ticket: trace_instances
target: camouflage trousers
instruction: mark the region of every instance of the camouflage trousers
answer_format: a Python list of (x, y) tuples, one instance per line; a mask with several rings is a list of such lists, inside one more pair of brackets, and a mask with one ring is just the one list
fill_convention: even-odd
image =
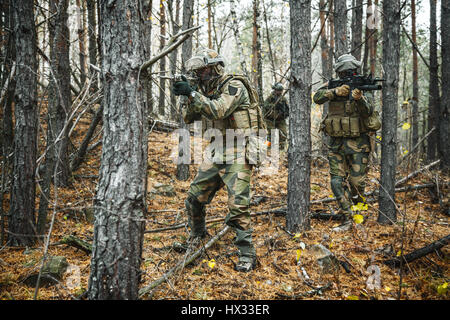
[(218, 164), (206, 161), (200, 165), (197, 175), (191, 184), (188, 193), (188, 198), (185, 203), (188, 217), (188, 223), (194, 236), (201, 235), (206, 232), (205, 223), (205, 205), (210, 203), (218, 190), (225, 186), (228, 194), (228, 204), (229, 212), (225, 219), (225, 223), (233, 228), (236, 233), (235, 244), (238, 248), (241, 256), (252, 258), (256, 256), (256, 253), (252, 243), (252, 229), (250, 213), (250, 182), (252, 166), (246, 163)]
[(342, 138), (330, 137), (330, 141), (328, 153), (329, 167), (330, 165), (331, 186), (333, 193), (337, 200), (341, 210), (345, 213), (351, 213), (351, 205), (362, 201), (361, 197), (364, 193), (366, 176), (368, 169), (368, 162), (370, 150), (370, 142), (367, 134), (361, 134), (361, 136), (356, 138)]
[(271, 140), (271, 130), (274, 129), (278, 129), (279, 131), (279, 139), (280, 151), (284, 151), (287, 145), (288, 131), (287, 127), (286, 120), (272, 121), (274, 120), (266, 119), (267, 133), (268, 133), (267, 138), (270, 142)]

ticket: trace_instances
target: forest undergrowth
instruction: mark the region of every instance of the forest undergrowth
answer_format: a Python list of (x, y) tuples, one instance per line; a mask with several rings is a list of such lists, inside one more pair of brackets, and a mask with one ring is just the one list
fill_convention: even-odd
[[(373, 299), (444, 300), (449, 298), (446, 286), (450, 279), (449, 266), (450, 251), (448, 246), (404, 265), (400, 275), (400, 268), (386, 265), (385, 260), (408, 254), (450, 234), (449, 218), (443, 211), (438, 199), (439, 194), (448, 196), (450, 177), (436, 174), (436, 169), (426, 170), (401, 186), (421, 185), (439, 180), (440, 190), (426, 188), (397, 193), (396, 200), (399, 211), (397, 224), (381, 225), (377, 223), (378, 205), (368, 197), (368, 209), (360, 212), (362, 219), (352, 222), (351, 230), (336, 232), (341, 221), (311, 218), (311, 229), (298, 234), (290, 234), (284, 229), (285, 217), (279, 212), (267, 213), (269, 210), (286, 207), (287, 191), (287, 168), (286, 155), (282, 155), (279, 173), (271, 175), (254, 172), (252, 178), (252, 213), (267, 212), (252, 217), (254, 241), (258, 257), (257, 269), (249, 273), (240, 273), (234, 270), (237, 254), (232, 231), (227, 233), (191, 264), (176, 272), (160, 285), (143, 295), (141, 299), (231, 299), (262, 299), (366, 300)], [(186, 256), (173, 245), (186, 239), (187, 231), (184, 227), (170, 228), (185, 223), (184, 202), (190, 182), (195, 176), (197, 165), (192, 165), (188, 181), (176, 181), (176, 166), (170, 158), (173, 144), (171, 133), (153, 131), (149, 136), (147, 217), (142, 256), (142, 287), (146, 287), (161, 276)], [(86, 160), (74, 174), (71, 187), (58, 189), (54, 224), (47, 253), (52, 256), (64, 256), (70, 266), (58, 284), (40, 287), (37, 299), (83, 299), (87, 290), (90, 267), (90, 254), (73, 246), (59, 243), (66, 236), (70, 234), (91, 244), (93, 235), (92, 207), (100, 164), (101, 146), (90, 152)], [(40, 268), (44, 250), (44, 244), (38, 244), (33, 248), (16, 248), (4, 246), (0, 249), (0, 299), (28, 300), (34, 297), (35, 288), (26, 285), (24, 280)], [(329, 181), (328, 166), (325, 158), (318, 157), (313, 159), (311, 179), (311, 200), (320, 200), (332, 197)], [(207, 208), (207, 220), (215, 220), (206, 225), (212, 238), (224, 227), (223, 219), (227, 213), (227, 193), (221, 189)], [(328, 249), (339, 262), (338, 267), (327, 270), (322, 270), (311, 248), (320, 243)], [(311, 212), (337, 212), (336, 202), (316, 202), (311, 205)], [(368, 179), (367, 191), (378, 190), (379, 167), (372, 164)], [(174, 194), (151, 192), (162, 185), (173, 187)], [(71, 137), (76, 145), (82, 140), (82, 128)], [(405, 167), (397, 173), (397, 179), (407, 176), (412, 170)], [(81, 128), (89, 126), (87, 121), (79, 124)], [(53, 211), (53, 206), (49, 212), (49, 220)], [(167, 227), (171, 230), (155, 231)], [(8, 209), (6, 200), (4, 210)]]

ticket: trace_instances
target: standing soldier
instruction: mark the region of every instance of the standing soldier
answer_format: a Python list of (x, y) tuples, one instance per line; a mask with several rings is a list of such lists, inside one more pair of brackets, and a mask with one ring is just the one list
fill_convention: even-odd
[[(366, 173), (367, 173), (370, 148), (369, 130), (366, 124), (368, 118), (372, 116), (374, 109), (363, 94), (361, 90), (355, 89), (350, 92), (350, 88), (347, 84), (330, 90), (325, 83), (315, 94), (313, 99), (316, 104), (323, 104), (329, 101), (329, 110), (327, 116), (323, 121), (321, 128), (330, 138), (328, 157), (331, 177), (331, 187), (340, 207), (340, 212), (348, 217), (352, 215), (351, 205), (360, 202), (364, 202), (362, 195), (364, 194)], [(350, 75), (356, 75), (362, 64), (349, 54), (345, 54), (339, 57), (334, 67), (337, 76), (341, 79)], [(352, 100), (348, 99), (351, 93)]]
[(280, 148), (283, 152), (287, 145), (287, 130), (286, 119), (289, 115), (289, 108), (288, 103), (286, 98), (283, 94), (283, 85), (278, 82), (272, 86), (273, 91), (265, 101), (264, 104), (264, 115), (267, 127), (269, 138), (270, 140), (271, 129), (279, 129), (279, 138)]
[[(194, 90), (187, 81), (174, 82), (173, 91), (175, 95), (183, 95), (188, 97), (187, 107), (183, 111), (185, 123), (191, 123), (204, 117), (213, 121), (213, 127), (221, 130), (224, 141), (223, 153), (218, 156), (216, 151), (213, 161), (206, 159), (200, 166), (197, 174), (190, 186), (185, 204), (190, 230), (190, 240), (194, 243), (207, 235), (205, 223), (205, 205), (210, 203), (218, 190), (226, 186), (228, 194), (228, 202), (229, 212), (225, 219), (225, 223), (233, 228), (236, 234), (234, 243), (239, 250), (239, 260), (235, 269), (246, 273), (256, 267), (256, 252), (252, 242), (252, 228), (250, 214), (250, 181), (253, 165), (249, 162), (246, 154), (237, 152), (235, 145), (231, 150), (227, 149), (225, 141), (227, 129), (247, 129), (256, 130), (263, 129), (261, 114), (256, 91), (251, 87), (246, 77), (229, 75), (224, 73), (225, 60), (212, 49), (202, 49), (186, 62), (187, 71), (195, 74), (198, 79), (198, 91)], [(240, 158), (231, 163), (225, 157), (230, 152)]]

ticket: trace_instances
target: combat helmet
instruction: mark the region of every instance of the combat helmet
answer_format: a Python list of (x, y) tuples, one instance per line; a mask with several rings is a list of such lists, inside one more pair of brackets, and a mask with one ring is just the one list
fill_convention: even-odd
[(282, 91), (284, 89), (283, 85), (279, 82), (275, 83), (272, 87), (272, 89), (278, 91)]
[(209, 66), (213, 66), (215, 72), (221, 76), (224, 72), (225, 62), (224, 58), (220, 55), (214, 50), (210, 49), (201, 49), (195, 53), (190, 59), (186, 61), (186, 69), (189, 73)]
[(352, 70), (357, 69), (361, 67), (362, 63), (356, 59), (353, 55), (349, 54), (344, 54), (339, 57), (336, 62), (334, 66), (334, 69), (336, 73), (343, 72), (348, 70)]

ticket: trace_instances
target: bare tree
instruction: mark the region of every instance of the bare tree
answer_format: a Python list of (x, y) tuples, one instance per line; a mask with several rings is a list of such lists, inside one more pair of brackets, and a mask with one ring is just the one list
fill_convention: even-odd
[(311, 138), (310, 132), (311, 130), (311, 113), (310, 109), (311, 99), (311, 0), (297, 0), (290, 2), (291, 54), (291, 89), (289, 94), (290, 100), (289, 135), (288, 164), (289, 162), (288, 177), (288, 209), (286, 215), (286, 226), (289, 232), (294, 232), (310, 228), (310, 223), (309, 212), (310, 208)]
[(145, 91), (142, 87), (143, 78), (140, 71), (146, 55), (142, 37), (144, 18), (141, 14), (142, 1), (130, 0), (112, 2), (100, 1), (102, 50), (104, 54), (102, 61), (102, 74), (104, 93), (103, 103), (104, 107), (103, 120), (103, 146), (99, 176), (98, 190), (94, 201), (95, 213), (94, 235), (89, 284), (89, 299), (137, 299), (141, 273), (140, 268), (142, 257), (142, 245), (146, 211), (147, 133), (145, 99)]
[(400, 37), (400, 0), (383, 1), (383, 24), (384, 28), (383, 37), (383, 63), (384, 77), (386, 80), (382, 93), (382, 137), (381, 160), (381, 184), (379, 194), (379, 208), (380, 212), (378, 218), (378, 223), (388, 224), (396, 221), (395, 186), (396, 162), (397, 132), (398, 81), (399, 77)]
[(419, 127), (418, 116), (419, 94), (418, 71), (418, 55), (416, 47), (417, 43), (416, 28), (416, 0), (411, 0), (411, 12), (412, 34), (412, 42), (415, 44), (412, 49), (413, 55), (413, 64), (412, 81), (413, 85), (412, 108), (412, 146), (415, 146), (419, 140)]
[(363, 11), (363, 0), (352, 0), (352, 17), (351, 28), (352, 32), (351, 51), (354, 57), (359, 61), (361, 60), (362, 44), (362, 33)]

